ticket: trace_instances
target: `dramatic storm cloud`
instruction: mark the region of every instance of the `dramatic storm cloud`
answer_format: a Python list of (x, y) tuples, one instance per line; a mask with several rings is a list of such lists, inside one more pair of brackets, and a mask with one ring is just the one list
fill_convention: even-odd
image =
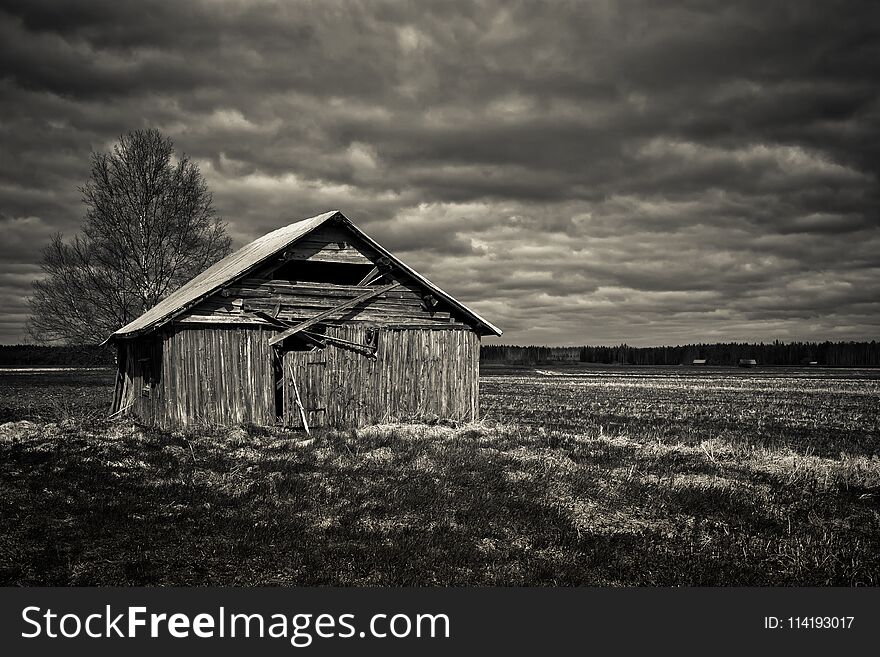
[(0, 297), (6, 310), (0, 324), (0, 342), (22, 339), (31, 281), (39, 275), (39, 250), (54, 231), (73, 236), (83, 216), (77, 187), (87, 179), (89, 151), (107, 149), (123, 131), (157, 126), (202, 167), (237, 246), (290, 220), (337, 208), (430, 278), (505, 329), (504, 342), (669, 344), (693, 341), (877, 338), (880, 325), (880, 6), (876, 3), (658, 2), (476, 3), (188, 2), (54, 2), (4, 0), (0, 12)]

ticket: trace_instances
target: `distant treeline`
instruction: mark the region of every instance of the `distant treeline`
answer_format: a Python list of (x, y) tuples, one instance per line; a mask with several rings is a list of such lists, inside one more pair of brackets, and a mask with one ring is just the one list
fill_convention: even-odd
[(7, 345), (0, 345), (0, 367), (114, 367), (114, 356), (113, 351), (107, 348), (93, 345), (69, 346), (8, 345)]
[(819, 365), (845, 367), (880, 367), (880, 343), (872, 342), (798, 342), (693, 344), (680, 346), (634, 347), (624, 344), (617, 346), (556, 347), (488, 345), (481, 348), (481, 363), (530, 364), (569, 362), (639, 365), (669, 365), (692, 364), (694, 360), (706, 360), (709, 365), (736, 365), (740, 359), (755, 359), (759, 365), (793, 366), (814, 363)]
[[(824, 342), (820, 343), (800, 342), (691, 344), (682, 346), (634, 347), (628, 345), (567, 347), (487, 345), (481, 348), (481, 363), (534, 364), (561, 362), (572, 362), (637, 365), (669, 365), (692, 364), (694, 360), (706, 360), (709, 365), (736, 365), (740, 359), (755, 359), (758, 365), (796, 366), (815, 362), (819, 365), (845, 367), (880, 367), (880, 342)], [(113, 350), (93, 345), (69, 346), (0, 345), (0, 367), (114, 367)]]

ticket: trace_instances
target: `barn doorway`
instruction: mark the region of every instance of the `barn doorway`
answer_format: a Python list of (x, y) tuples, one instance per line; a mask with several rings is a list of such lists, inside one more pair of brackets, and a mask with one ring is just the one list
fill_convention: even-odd
[(304, 428), (305, 423), (310, 429), (326, 427), (327, 422), (326, 373), (327, 362), (324, 350), (298, 351), (291, 350), (284, 352), (282, 360), (282, 400), (283, 422), (286, 427)]
[(277, 351), (276, 386), (280, 392), (276, 400), (276, 412), (284, 426), (295, 428), (324, 428), (338, 422), (356, 421), (363, 412), (372, 417), (371, 409), (377, 402), (375, 398), (380, 329), (373, 327), (347, 327), (322, 327), (315, 333), (309, 333), (309, 342), (292, 337), (284, 342), (284, 348)]

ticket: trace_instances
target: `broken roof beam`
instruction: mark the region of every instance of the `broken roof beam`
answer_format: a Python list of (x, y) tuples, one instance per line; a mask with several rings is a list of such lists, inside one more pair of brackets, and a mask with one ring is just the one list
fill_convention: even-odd
[(382, 256), (377, 259), (374, 267), (358, 284), (358, 286), (367, 286), (373, 284), (393, 269), (393, 265), (389, 258)]
[(368, 285), (379, 273), (379, 268), (376, 266), (374, 266), (367, 275), (363, 277), (357, 285), (362, 286)]
[(354, 342), (323, 334), (317, 334), (306, 331), (301, 331), (301, 334), (313, 338), (321, 339), (329, 344), (365, 355), (370, 358), (376, 359), (377, 346)]
[(260, 310), (247, 305), (243, 305), (243, 310), (260, 318), (275, 326), (290, 327), (289, 323), (285, 321)]
[(370, 300), (400, 285), (400, 283), (396, 282), (391, 284), (374, 289), (338, 305), (296, 325), (276, 335), (268, 341), (271, 346), (281, 342), (285, 339), (326, 319), (342, 311), (353, 307)]
[[(247, 308), (248, 311), (256, 316), (269, 322), (274, 326), (284, 328), (290, 328), (294, 325), (286, 321), (259, 310), (251, 308)], [(321, 336), (314, 334), (309, 334), (302, 332), (300, 336), (304, 341), (314, 346), (321, 348), (326, 347), (326, 343), (320, 339)]]

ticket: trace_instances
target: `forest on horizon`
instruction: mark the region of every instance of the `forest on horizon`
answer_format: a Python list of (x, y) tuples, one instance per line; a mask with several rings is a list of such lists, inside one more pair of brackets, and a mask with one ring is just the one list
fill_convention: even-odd
[[(635, 347), (624, 344), (613, 346), (550, 347), (542, 346), (484, 345), (481, 350), (481, 362), (497, 364), (547, 364), (569, 362), (632, 365), (689, 365), (698, 359), (705, 359), (709, 365), (736, 365), (739, 359), (756, 359), (758, 366), (789, 366), (808, 365), (813, 362), (820, 366), (843, 367), (880, 367), (880, 343), (873, 340), (858, 342), (799, 342), (690, 344), (677, 346)], [(112, 348), (90, 345), (54, 346), (22, 344), (18, 345), (0, 345), (0, 367), (115, 367), (115, 353)]]
[(545, 364), (567, 362), (631, 365), (691, 365), (696, 360), (705, 360), (707, 365), (736, 366), (740, 359), (754, 359), (758, 366), (789, 366), (810, 365), (838, 367), (880, 367), (880, 344), (873, 340), (858, 342), (810, 342), (734, 343), (691, 344), (675, 346), (635, 347), (626, 345), (565, 347), (487, 345), (481, 348), (481, 362), (508, 364)]

